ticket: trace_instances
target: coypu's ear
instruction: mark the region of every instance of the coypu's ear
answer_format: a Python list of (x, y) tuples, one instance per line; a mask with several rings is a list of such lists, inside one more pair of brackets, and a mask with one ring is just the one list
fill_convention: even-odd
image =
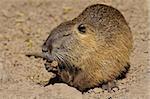
[(84, 34), (86, 33), (86, 26), (83, 24), (79, 24), (78, 29), (79, 33)]

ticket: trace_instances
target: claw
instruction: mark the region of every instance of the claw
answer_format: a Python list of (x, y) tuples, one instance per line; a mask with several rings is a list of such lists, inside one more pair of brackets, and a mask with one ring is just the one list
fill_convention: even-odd
[(51, 62), (53, 63), (46, 62), (45, 65), (45, 69), (49, 72), (53, 72), (54, 73), (58, 72), (58, 65), (56, 61)]

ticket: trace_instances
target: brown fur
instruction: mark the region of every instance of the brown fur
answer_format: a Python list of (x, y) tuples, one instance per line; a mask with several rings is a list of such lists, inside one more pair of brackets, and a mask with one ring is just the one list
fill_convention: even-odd
[[(132, 45), (132, 35), (129, 27), (121, 13), (119, 11), (112, 7), (100, 4), (96, 4), (88, 7), (77, 17), (71, 21), (65, 22), (61, 24), (53, 30), (52, 31), (50, 35), (44, 44), (43, 47), (48, 49), (48, 53), (44, 53), (49, 57), (50, 56), (55, 58), (53, 59), (59, 61), (59, 66), (57, 74), (62, 80), (71, 86), (75, 87), (80, 90), (83, 91), (90, 88), (97, 86), (98, 86), (103, 83), (111, 81), (115, 79), (125, 72), (127, 67), (129, 63), (129, 56), (131, 51)], [(80, 32), (77, 28), (80, 24), (84, 24), (86, 28), (86, 33), (84, 34), (80, 33)], [(64, 57), (63, 58), (62, 60), (54, 57), (56, 56), (60, 58)]]

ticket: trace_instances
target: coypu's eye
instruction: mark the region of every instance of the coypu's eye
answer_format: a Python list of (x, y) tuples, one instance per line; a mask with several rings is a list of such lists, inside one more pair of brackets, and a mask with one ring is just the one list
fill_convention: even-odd
[(82, 24), (81, 23), (78, 27), (79, 32), (84, 34), (86, 31), (86, 27)]

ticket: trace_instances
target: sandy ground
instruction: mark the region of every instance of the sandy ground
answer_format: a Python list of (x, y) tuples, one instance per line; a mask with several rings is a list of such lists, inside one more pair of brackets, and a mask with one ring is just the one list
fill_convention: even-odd
[[(150, 86), (149, 82), (148, 75), (150, 76), (150, 68), (148, 68), (148, 60), (150, 63), (150, 59), (148, 57), (149, 52), (148, 49), (148, 42), (150, 39), (148, 36), (149, 32), (148, 27), (148, 2), (145, 0), (0, 0), (0, 99), (150, 99)], [(60, 84), (50, 85), (46, 87), (41, 87), (38, 83), (49, 80), (53, 75), (53, 74), (46, 71), (44, 67), (44, 61), (33, 57), (29, 58), (24, 55), (28, 52), (41, 51), (41, 46), (51, 30), (55, 27), (62, 22), (66, 20), (72, 19), (78, 15), (85, 8), (89, 5), (98, 3), (101, 3), (114, 6), (122, 12), (130, 26), (133, 33), (134, 41), (134, 45), (133, 52), (131, 56), (131, 66), (130, 70), (125, 79), (118, 81), (118, 84), (120, 89), (117, 91), (109, 93), (99, 88), (92, 89), (87, 92), (83, 94), (74, 88), (70, 87), (65, 84)]]

